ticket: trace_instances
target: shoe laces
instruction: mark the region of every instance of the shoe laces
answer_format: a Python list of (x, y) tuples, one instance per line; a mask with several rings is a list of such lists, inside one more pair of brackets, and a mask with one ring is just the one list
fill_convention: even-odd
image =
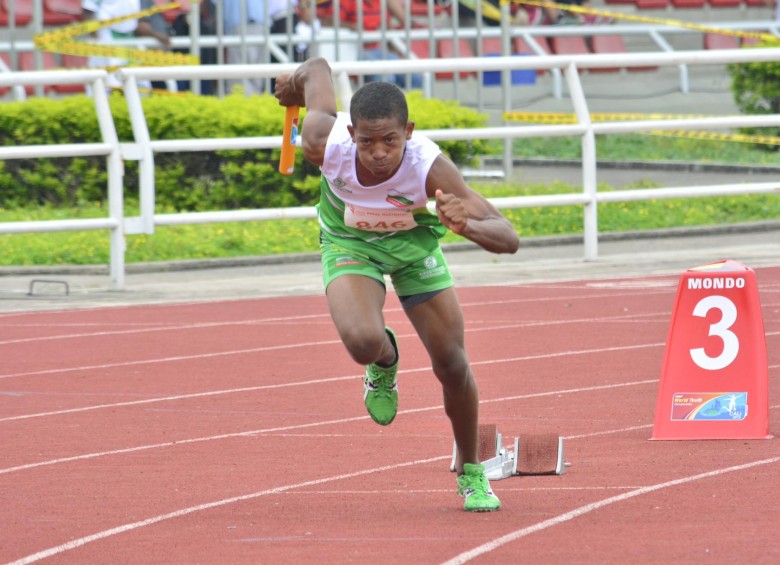
[(396, 372), (395, 367), (385, 368), (372, 363), (368, 372), (367, 385), (370, 389), (378, 395), (389, 397), (391, 393), (395, 390), (397, 385), (395, 380)]
[(483, 472), (477, 475), (465, 474), (458, 477), (459, 487), (458, 494), (462, 495), (467, 494), (470, 492), (475, 492), (488, 495), (492, 492), (486, 477)]

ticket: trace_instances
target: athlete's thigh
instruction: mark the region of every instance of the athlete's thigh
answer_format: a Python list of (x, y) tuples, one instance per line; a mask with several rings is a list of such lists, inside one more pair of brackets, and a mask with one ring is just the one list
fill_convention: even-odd
[(449, 287), (427, 301), (408, 309), (406, 313), (416, 330), (430, 356), (435, 368), (456, 364), (461, 364), (466, 362), (464, 347), (464, 322), (461, 308), (454, 287)]
[(349, 335), (353, 336), (366, 335), (372, 332), (384, 332), (384, 321), (382, 310), (385, 301), (386, 291), (383, 285), (377, 280), (368, 276), (353, 274), (345, 274), (333, 279), (326, 289), (326, 293), (331, 316), (337, 329), (342, 337)]

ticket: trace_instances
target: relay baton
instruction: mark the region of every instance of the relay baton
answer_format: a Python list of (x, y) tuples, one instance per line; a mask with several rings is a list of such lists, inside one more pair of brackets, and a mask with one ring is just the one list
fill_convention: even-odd
[(279, 166), (279, 173), (286, 175), (291, 175), (294, 170), (298, 134), (299, 106), (287, 106), (285, 113), (285, 118), (283, 130), (283, 136)]

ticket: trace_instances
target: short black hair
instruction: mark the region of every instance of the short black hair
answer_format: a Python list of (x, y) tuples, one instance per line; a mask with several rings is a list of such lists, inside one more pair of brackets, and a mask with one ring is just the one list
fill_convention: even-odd
[(358, 120), (372, 120), (394, 118), (398, 120), (401, 125), (406, 126), (408, 119), (408, 106), (404, 92), (397, 86), (391, 83), (377, 81), (366, 83), (355, 92), (350, 103), (350, 115), (352, 124), (356, 125)]

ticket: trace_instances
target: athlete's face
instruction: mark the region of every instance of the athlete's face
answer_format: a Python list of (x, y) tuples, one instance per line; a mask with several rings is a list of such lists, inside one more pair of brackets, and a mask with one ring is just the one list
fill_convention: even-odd
[(367, 185), (380, 183), (389, 178), (397, 171), (403, 158), (407, 140), (411, 138), (415, 123), (402, 124), (394, 117), (374, 120), (358, 120), (356, 124), (348, 126), (352, 138), (357, 147), (358, 167), (358, 177), (362, 183)]

